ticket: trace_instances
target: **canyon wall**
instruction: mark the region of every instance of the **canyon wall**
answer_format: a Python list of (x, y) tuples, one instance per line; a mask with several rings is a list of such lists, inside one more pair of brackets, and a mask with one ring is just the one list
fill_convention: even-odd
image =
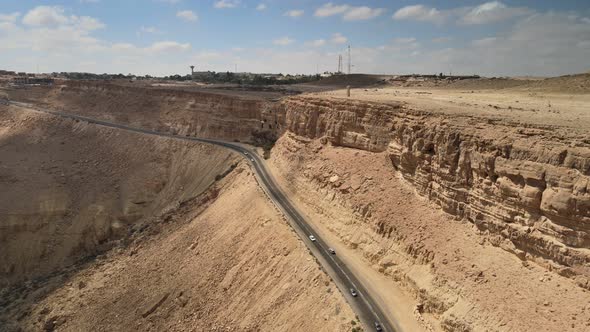
[(29, 101), (35, 104), (62, 111), (129, 125), (181, 135), (247, 141), (261, 135), (274, 139), (280, 131), (278, 124), (283, 122), (282, 116), (275, 111), (274, 102), (268, 98), (263, 98), (256, 95), (230, 91), (208, 91), (204, 89), (185, 89), (161, 87), (139, 86), (87, 81), (65, 81), (52, 87), (36, 87), (9, 91), (11, 99), (18, 101)]
[(391, 169), (411, 183), (419, 193), (434, 201), (446, 212), (460, 219), (465, 218), (491, 237), (494, 244), (516, 255), (523, 260), (533, 260), (565, 276), (575, 278), (579, 285), (590, 289), (590, 185), (590, 138), (584, 133), (577, 133), (564, 128), (524, 126), (507, 122), (473, 117), (444, 116), (411, 109), (401, 104), (382, 104), (334, 99), (324, 99), (308, 97), (292, 97), (282, 100), (280, 112), (285, 112), (285, 127), (295, 134), (335, 145), (387, 153), (391, 162)]

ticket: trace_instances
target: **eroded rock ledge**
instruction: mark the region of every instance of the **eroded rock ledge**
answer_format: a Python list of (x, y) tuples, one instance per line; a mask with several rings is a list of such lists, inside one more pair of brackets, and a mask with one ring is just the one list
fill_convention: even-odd
[(490, 234), (497, 245), (523, 259), (533, 260), (565, 276), (574, 277), (582, 287), (589, 288), (590, 263), (590, 137), (584, 133), (577, 133), (562, 127), (542, 127), (510, 123), (501, 120), (472, 117), (450, 117), (411, 109), (404, 104), (382, 104), (336, 99), (325, 99), (305, 97), (291, 97), (283, 100), (280, 107), (285, 114), (285, 127), (297, 135), (321, 139), (334, 145), (356, 148), (376, 152), (387, 152), (391, 161), (392, 169), (415, 186), (417, 191), (438, 204), (446, 212), (474, 223), (479, 229)]

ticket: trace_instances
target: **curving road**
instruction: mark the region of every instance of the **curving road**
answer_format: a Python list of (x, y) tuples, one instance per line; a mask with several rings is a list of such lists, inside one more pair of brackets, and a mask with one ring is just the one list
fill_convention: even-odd
[[(363, 284), (337, 256), (329, 251), (329, 246), (311, 227), (278, 186), (267, 170), (264, 163), (257, 154), (253, 153), (242, 145), (219, 140), (181, 136), (132, 127), (77, 115), (37, 108), (29, 104), (11, 101), (8, 103), (31, 110), (46, 113), (65, 118), (88, 122), (93, 124), (145, 134), (208, 143), (224, 147), (239, 153), (247, 159), (256, 172), (257, 177), (263, 188), (272, 201), (281, 209), (288, 218), (291, 225), (323, 267), (333, 279), (355, 311), (367, 331), (376, 330), (374, 323), (378, 321), (383, 330), (392, 332), (401, 330), (395, 322), (391, 322), (367, 291)], [(350, 289), (356, 290), (357, 296), (353, 297)], [(316, 237), (315, 241), (310, 240), (309, 235)]]

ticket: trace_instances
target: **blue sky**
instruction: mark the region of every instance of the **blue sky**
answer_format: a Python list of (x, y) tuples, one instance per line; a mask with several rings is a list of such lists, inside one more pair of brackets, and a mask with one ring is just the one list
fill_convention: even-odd
[(22, 71), (77, 71), (166, 75), (185, 72), (191, 63), (199, 70), (232, 71), (237, 64), (239, 71), (299, 73), (336, 70), (338, 55), (345, 54), (346, 45), (352, 45), (353, 71), (371, 73), (428, 73), (447, 72), (493, 76), (510, 75), (557, 75), (589, 71), (590, 65), (590, 0), (514, 0), (492, 1), (480, 0), (432, 1), (327, 1), (167, 0), (74, 0), (65, 1), (3, 0), (0, 6), (0, 67)]

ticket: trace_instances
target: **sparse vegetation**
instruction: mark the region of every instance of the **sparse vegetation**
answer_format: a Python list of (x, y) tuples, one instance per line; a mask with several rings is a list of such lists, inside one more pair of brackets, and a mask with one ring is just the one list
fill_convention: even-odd
[(252, 134), (253, 139), (252, 144), (256, 146), (262, 147), (264, 152), (263, 155), (264, 159), (270, 159), (270, 152), (276, 141), (276, 139), (273, 133), (269, 131), (254, 131)]
[(216, 175), (215, 177), (215, 181), (218, 181), (222, 179), (234, 170), (237, 166), (237, 164), (232, 164), (229, 169), (224, 172), (224, 173)]
[[(244, 73), (220, 72), (208, 71), (206, 72), (197, 73), (192, 80), (205, 83), (232, 83), (244, 85), (283, 85), (303, 83), (317, 81), (321, 79), (321, 75), (302, 75), (264, 74)], [(178, 75), (174, 75), (163, 78), (166, 79), (184, 81), (191, 80), (191, 75), (182, 76)]]

